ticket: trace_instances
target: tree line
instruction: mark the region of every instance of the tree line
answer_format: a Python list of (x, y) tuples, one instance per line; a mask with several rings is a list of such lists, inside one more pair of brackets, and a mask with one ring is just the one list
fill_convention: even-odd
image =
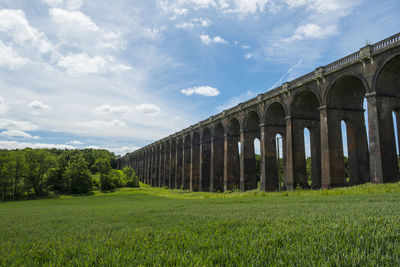
[(95, 149), (71, 150), (49, 149), (35, 149), (27, 148), (22, 150), (0, 150), (0, 201), (24, 199), (32, 199), (44, 197), (49, 197), (61, 194), (86, 194), (96, 190), (106, 191), (121, 187), (138, 187), (139, 183), (138, 178), (134, 170), (130, 167), (126, 167), (122, 170), (117, 170), (117, 162), (115, 154), (107, 150)]

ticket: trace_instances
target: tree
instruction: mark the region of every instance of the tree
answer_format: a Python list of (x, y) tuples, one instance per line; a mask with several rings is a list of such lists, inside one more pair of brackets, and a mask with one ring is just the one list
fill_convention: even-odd
[(139, 187), (139, 181), (138, 177), (135, 172), (132, 168), (127, 166), (128, 167), (124, 167), (122, 171), (123, 171), (126, 176), (128, 181), (127, 184), (128, 187)]
[(27, 165), (27, 172), (25, 178), (25, 184), (28, 189), (30, 188), (33, 189), (33, 194), (35, 197), (47, 194), (46, 193), (45, 175), (51, 168), (56, 167), (57, 163), (55, 155), (45, 150), (26, 149), (25, 153)]
[(82, 194), (90, 192), (92, 189), (91, 176), (87, 166), (88, 165), (84, 158), (80, 156), (76, 156), (69, 162), (64, 174), (65, 179), (68, 185), (68, 193), (77, 194)]
[(100, 173), (100, 174), (104, 175), (108, 174), (111, 170), (111, 167), (110, 162), (108, 158), (100, 158), (95, 161), (95, 166)]

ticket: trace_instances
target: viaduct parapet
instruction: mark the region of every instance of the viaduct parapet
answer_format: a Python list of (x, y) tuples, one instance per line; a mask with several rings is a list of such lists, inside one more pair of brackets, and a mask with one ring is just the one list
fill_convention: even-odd
[[(294, 80), (189, 127), (122, 157), (118, 161), (119, 169), (129, 165), (135, 170), (141, 181), (149, 185), (189, 189), (193, 191), (209, 191), (213, 192), (237, 189), (243, 191), (257, 188), (259, 181), (261, 190), (272, 191), (280, 189), (277, 159), (276, 138), (278, 134), (282, 137), (283, 157), (283, 188), (289, 190), (299, 186), (305, 188), (327, 188), (360, 184), (368, 182), (383, 183), (400, 181), (395, 136), (395, 126), (400, 134), (400, 33), (372, 45), (367, 45), (354, 53)], [(307, 180), (304, 135), (305, 127), (310, 131), (312, 178), (311, 184)], [(349, 179), (346, 178), (341, 125), (343, 120), (346, 125), (348, 155)], [(255, 138), (260, 139), (260, 178), (257, 178), (254, 145)], [(368, 119), (368, 132), (364, 116), (363, 102), (366, 98), (367, 103)], [(393, 122), (393, 112), (396, 116), (397, 126)]]

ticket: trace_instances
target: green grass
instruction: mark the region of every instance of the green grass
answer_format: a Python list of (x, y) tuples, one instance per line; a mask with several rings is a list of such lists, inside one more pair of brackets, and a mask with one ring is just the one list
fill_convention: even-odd
[(154, 265), (241, 266), (290, 265), (341, 266), (358, 265), (395, 266), (400, 264), (400, 183), (383, 185), (369, 185), (330, 190), (266, 193), (255, 191), (243, 193), (233, 192), (213, 194), (209, 193), (195, 193), (179, 190), (168, 190), (146, 186), (136, 189), (121, 189), (114, 193), (105, 194), (97, 192), (91, 196), (65, 196), (55, 199), (0, 203), (0, 266), (47, 265), (109, 265), (116, 266), (137, 265), (150, 266)]

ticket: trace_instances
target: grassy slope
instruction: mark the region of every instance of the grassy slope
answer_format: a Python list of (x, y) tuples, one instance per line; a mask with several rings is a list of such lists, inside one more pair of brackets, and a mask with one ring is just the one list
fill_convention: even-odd
[(337, 265), (341, 263), (345, 265), (357, 264), (368, 265), (400, 265), (400, 183), (388, 185), (369, 185), (326, 191), (297, 191), (289, 193), (264, 193), (258, 192), (214, 194), (208, 193), (191, 193), (179, 190), (154, 189), (144, 185), (139, 189), (125, 189), (109, 194), (97, 193), (93, 196), (77, 197), (64, 197), (57, 199), (0, 203), (0, 265), (69, 265), (73, 264), (142, 265), (285, 265), (289, 264), (306, 265)]

